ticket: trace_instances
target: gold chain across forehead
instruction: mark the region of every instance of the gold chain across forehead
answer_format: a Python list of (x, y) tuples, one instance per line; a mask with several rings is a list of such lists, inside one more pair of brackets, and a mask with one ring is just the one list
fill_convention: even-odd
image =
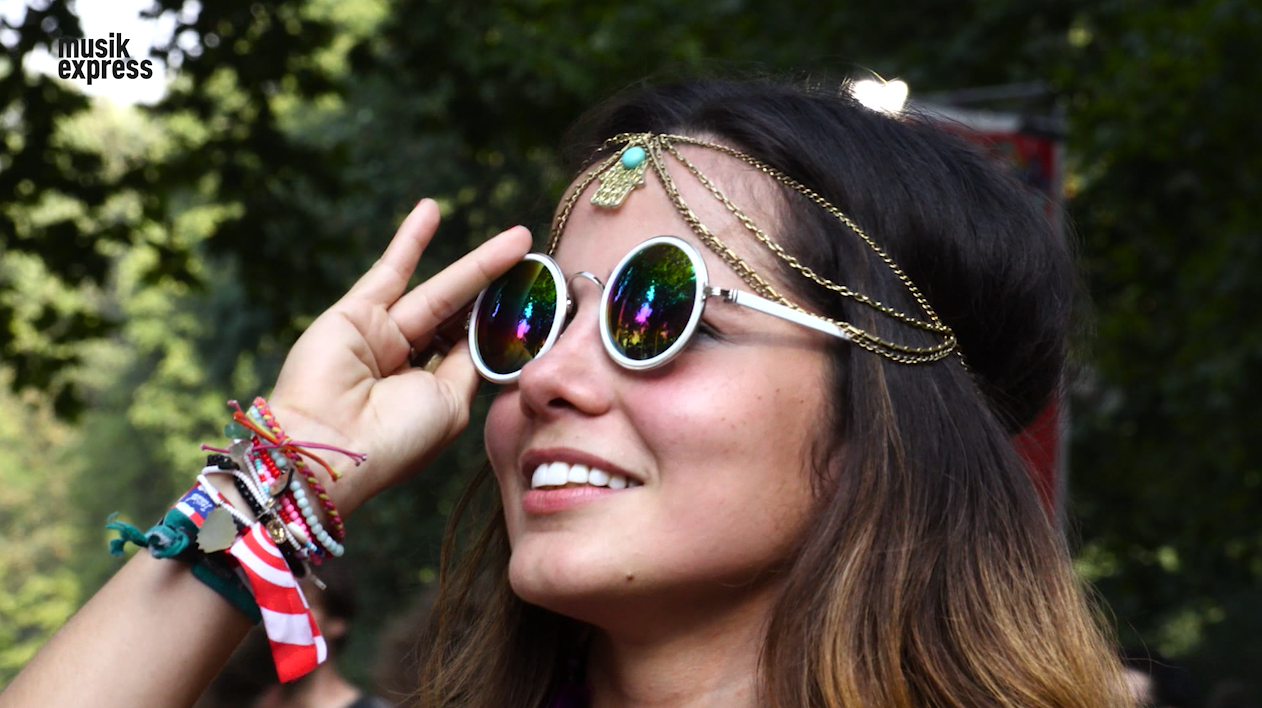
[[(673, 205), (700, 240), (734, 270), (757, 294), (804, 313), (805, 309), (786, 298), (707, 228), (685, 202), (666, 168), (665, 156), (669, 155), (685, 167), (759, 242), (798, 273), (819, 285), (908, 325), (938, 335), (942, 341), (930, 347), (914, 347), (887, 340), (849, 323), (810, 313), (836, 325), (849, 335), (854, 343), (867, 350), (897, 362), (910, 364), (936, 361), (958, 351), (956, 338), (950, 327), (943, 323), (911, 280), (875, 242), (847, 215), (814, 191), (769, 165), (727, 146), (681, 135), (641, 133), (617, 135), (606, 141), (600, 150), (621, 146), (617, 151), (601, 161), (581, 178), (566, 198), (553, 221), (546, 253), (553, 254), (575, 204), (594, 179), (600, 182), (590, 201), (598, 206), (616, 209), (631, 191), (645, 183), (644, 172), (649, 166), (658, 177)], [(730, 199), (691, 162), (677, 150), (677, 143), (712, 149), (744, 162), (807, 198), (831, 214), (866, 243), (896, 276), (916, 301), (927, 319), (921, 319), (894, 309), (868, 296), (831, 281), (815, 272), (786, 251), (732, 203)]]

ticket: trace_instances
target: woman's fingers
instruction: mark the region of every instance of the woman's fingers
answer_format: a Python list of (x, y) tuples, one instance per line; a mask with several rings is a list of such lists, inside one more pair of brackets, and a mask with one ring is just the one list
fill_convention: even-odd
[(434, 373), (437, 378), (447, 381), (455, 391), (459, 393), (464, 401), (471, 402), (477, 390), (481, 380), (469, 352), (468, 340), (464, 339), (457, 343), (438, 366)]
[(388, 307), (404, 293), (421, 255), (436, 231), (440, 218), (437, 203), (428, 198), (420, 201), (402, 223), (382, 256), (349, 291), (346, 297), (355, 297)]
[(400, 298), (389, 309), (389, 315), (406, 339), (413, 342), (424, 340), (445, 320), (467, 305), (496, 278), (517, 263), (528, 251), (531, 244), (530, 233), (525, 227), (517, 226), (497, 235)]

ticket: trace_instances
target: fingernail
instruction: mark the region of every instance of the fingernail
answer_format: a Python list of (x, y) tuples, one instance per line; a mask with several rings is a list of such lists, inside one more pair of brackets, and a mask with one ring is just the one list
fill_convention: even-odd
[(427, 201), (432, 201), (427, 197), (418, 201), (414, 208), (418, 208), (424, 203)]

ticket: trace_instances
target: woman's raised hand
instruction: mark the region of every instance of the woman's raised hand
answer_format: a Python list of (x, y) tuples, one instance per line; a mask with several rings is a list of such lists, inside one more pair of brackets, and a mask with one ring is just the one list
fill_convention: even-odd
[[(295, 441), (325, 443), (370, 455), (360, 468), (338, 453), (318, 454), (346, 474), (340, 482), (324, 484), (344, 515), (368, 498), (418, 470), (464, 428), (479, 377), (463, 344), (457, 345), (432, 374), (407, 363), (411, 347), (424, 348), (440, 323), (456, 312), (494, 279), (522, 258), (531, 244), (527, 230), (518, 226), (497, 236), (408, 293), (407, 282), (440, 220), (436, 203), (425, 199), (406, 218), (380, 260), (342, 298), (312, 324), (291, 350), (269, 402), (277, 421)], [(193, 704), (251, 626), (246, 617), (191, 574), (185, 564), (139, 553), (60, 630), (0, 695), (3, 708), (84, 705), (153, 708)], [(120, 671), (111, 657), (119, 655), (147, 671)], [(189, 641), (161, 641), (175, 625)]]
[(269, 401), (277, 421), (294, 440), (330, 444), (368, 455), (368, 460), (358, 467), (340, 454), (319, 455), (345, 475), (340, 482), (326, 485), (344, 516), (378, 492), (415, 474), (464, 429), (479, 378), (462, 338), (432, 374), (408, 363), (409, 352), (427, 347), (439, 325), (472, 301), (479, 291), (521, 259), (531, 246), (529, 231), (519, 226), (501, 233), (412, 290), (405, 289), (419, 259), (439, 224), (439, 207), (429, 199), (422, 200), (403, 222), (383, 255), (349, 292), (313, 322), (290, 350)]

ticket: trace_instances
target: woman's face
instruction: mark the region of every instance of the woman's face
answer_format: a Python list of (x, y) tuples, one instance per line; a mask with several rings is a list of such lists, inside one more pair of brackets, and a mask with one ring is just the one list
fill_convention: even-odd
[[(765, 595), (773, 583), (768, 573), (792, 551), (810, 514), (810, 445), (824, 418), (826, 399), (826, 354), (824, 336), (798, 325), (715, 299), (708, 302), (703, 319), (721, 334), (716, 339), (699, 332), (686, 350), (666, 366), (646, 372), (625, 371), (605, 354), (598, 330), (599, 287), (585, 278), (569, 280), (576, 315), (552, 349), (524, 367), (516, 384), (504, 388), (493, 403), (485, 427), (486, 446), (500, 485), (512, 552), (509, 577), (514, 590), (527, 601), (608, 629), (620, 624), (633, 632), (654, 617), (695, 617), (698, 611), (724, 612)], [(736, 274), (693, 235), (650, 169), (645, 186), (632, 192), (618, 209), (595, 208), (588, 199), (596, 184), (578, 201), (554, 256), (566, 277), (587, 270), (606, 282), (614, 265), (638, 243), (658, 235), (675, 235), (694, 244), (705, 259), (712, 285), (749, 290)], [(631, 486), (552, 509), (523, 501), (540, 463), (579, 463), (628, 476)], [(747, 215), (774, 237), (773, 211), (753, 208), (775, 202), (769, 179), (731, 158), (700, 148), (683, 150)], [(723, 206), (669, 157), (669, 169), (685, 200), (712, 232), (776, 285), (770, 256)]]

